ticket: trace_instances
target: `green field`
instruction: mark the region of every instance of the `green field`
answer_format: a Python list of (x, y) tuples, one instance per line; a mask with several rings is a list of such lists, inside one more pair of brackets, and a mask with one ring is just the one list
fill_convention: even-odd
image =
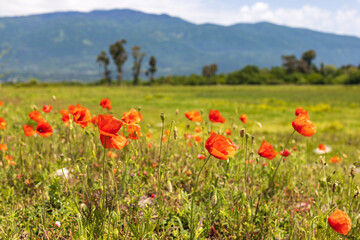
[[(335, 233), (327, 223), (327, 217), (336, 208), (346, 211), (352, 221), (352, 229), (348, 235), (349, 239), (360, 239), (360, 200), (356, 195), (360, 183), (356, 168), (360, 159), (360, 86), (272, 86), (146, 87), (70, 87), (49, 85), (48, 87), (0, 87), (0, 101), (5, 102), (0, 108), (0, 116), (7, 120), (6, 130), (0, 130), (0, 142), (8, 145), (9, 149), (0, 153), (0, 239), (99, 239), (193, 239), (192, 232), (200, 239), (337, 239), (345, 236)], [(111, 113), (118, 118), (131, 109), (141, 107), (143, 121), (139, 123), (142, 136), (123, 149), (115, 151), (118, 155), (116, 159), (105, 158), (97, 127), (89, 126), (84, 130), (75, 124), (71, 130), (62, 123), (59, 110), (78, 103), (90, 110), (93, 115), (107, 113), (99, 105), (102, 98), (110, 98), (113, 106)], [(275, 179), (275, 187), (267, 192), (280, 157), (270, 161), (259, 157), (257, 152), (263, 140), (272, 144), (278, 153), (283, 148), (287, 138), (293, 131), (291, 123), (295, 118), (295, 109), (301, 106), (308, 111), (311, 121), (315, 123), (317, 131), (313, 137), (308, 138), (295, 133), (287, 148), (293, 152), (280, 166)], [(210, 130), (224, 134), (225, 129), (231, 129), (232, 135), (228, 136), (239, 148), (235, 156), (226, 162), (212, 157), (199, 178), (199, 185), (195, 188), (196, 176), (204, 160), (197, 160), (197, 154), (209, 155), (204, 146)], [(54, 109), (44, 116), (55, 130), (50, 138), (25, 137), (22, 128), (24, 124), (35, 124), (27, 117), (35, 104), (40, 111), (43, 105), (53, 105)], [(193, 141), (191, 147), (184, 137), (185, 133), (196, 134), (193, 129), (197, 124), (188, 120), (183, 113), (194, 110), (202, 111), (203, 143)], [(332, 152), (325, 155), (326, 166), (322, 165), (319, 156), (312, 152), (321, 144), (332, 146)], [(210, 123), (207, 117), (210, 109), (218, 109), (226, 120), (225, 124)], [(167, 142), (161, 144), (160, 137), (162, 130), (161, 113), (165, 114), (164, 129), (170, 131)], [(67, 184), (63, 176), (54, 176), (55, 171), (64, 167), (68, 168), (71, 175)], [(152, 193), (158, 196), (158, 168), (161, 164), (160, 186), (162, 198), (151, 198)], [(248, 143), (238, 134), (243, 127), (249, 135)], [(341, 163), (329, 163), (328, 159), (336, 155), (342, 158)], [(247, 114), (249, 121), (245, 126), (238, 118), (243, 113)], [(194, 219), (191, 218), (191, 202), (194, 191)], [(16, 164), (11, 166), (5, 155), (12, 155)], [(151, 132), (153, 139), (146, 139), (146, 132)], [(173, 136), (174, 125), (177, 129), (177, 140)], [(107, 195), (107, 205), (103, 204), (103, 195)], [(61, 227), (55, 226), (55, 221), (61, 221)], [(148, 142), (153, 142), (153, 147), (147, 148)], [(354, 166), (353, 177), (348, 176)], [(243, 164), (249, 159), (253, 164)]]

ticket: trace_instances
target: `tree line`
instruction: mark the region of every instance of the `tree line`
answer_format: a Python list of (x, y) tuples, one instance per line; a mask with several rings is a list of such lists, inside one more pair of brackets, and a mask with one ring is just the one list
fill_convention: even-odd
[[(116, 67), (117, 73), (117, 85), (121, 87), (123, 76), (123, 66), (129, 56), (124, 46), (127, 40), (123, 39), (121, 41), (117, 41), (109, 46), (109, 52), (112, 59)], [(141, 47), (136, 45), (131, 48), (131, 52), (133, 59), (132, 73), (133, 77), (133, 85), (140, 85), (140, 80), (139, 76), (141, 72), (141, 68), (143, 60), (147, 53), (141, 51)], [(99, 65), (103, 67), (103, 78), (109, 86), (112, 84), (111, 72), (109, 69), (110, 59), (107, 53), (104, 49), (97, 57), (96, 61), (97, 61)], [(151, 84), (155, 82), (154, 75), (157, 70), (157, 65), (155, 56), (151, 56), (149, 62), (149, 66), (145, 74), (150, 76), (149, 83)]]

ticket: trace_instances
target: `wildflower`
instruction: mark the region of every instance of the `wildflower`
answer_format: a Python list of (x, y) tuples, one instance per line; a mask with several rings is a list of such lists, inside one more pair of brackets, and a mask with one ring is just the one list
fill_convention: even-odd
[(40, 123), (39, 121), (36, 129), (36, 133), (42, 137), (48, 137), (52, 135), (53, 131), (51, 127), (48, 123), (44, 121), (40, 121)]
[(55, 224), (56, 227), (60, 228), (61, 225), (60, 221), (56, 221)]
[(287, 157), (292, 154), (291, 153), (289, 150), (286, 149), (282, 151), (281, 150), (280, 155), (284, 157)]
[(101, 142), (104, 147), (104, 148), (111, 149), (111, 148), (120, 149), (124, 148), (129, 142), (126, 138), (116, 133), (119, 131), (123, 124), (122, 122), (111, 115), (105, 114), (107, 115), (98, 115), (98, 129), (100, 133), (100, 138)]
[(109, 112), (112, 108), (112, 102), (108, 99), (102, 99), (100, 103), (100, 106), (102, 106), (102, 108), (105, 108), (109, 110)]
[(202, 154), (198, 154), (197, 158), (200, 160), (206, 159), (206, 156)]
[(7, 124), (6, 123), (5, 119), (1, 117), (0, 118), (0, 129), (6, 129)]
[(186, 174), (190, 176), (191, 175), (191, 171), (187, 170), (186, 173)]
[(186, 134), (185, 132), (185, 139), (188, 140), (193, 138), (194, 137), (190, 134)]
[(167, 142), (167, 137), (164, 135), (162, 139), (162, 142)]
[(264, 162), (262, 164), (263, 168), (264, 167), (268, 165), (268, 163)]
[(308, 112), (301, 107), (298, 107), (295, 112), (295, 115), (298, 116), (301, 114), (306, 114), (307, 116)]
[(344, 235), (347, 235), (350, 230), (352, 225), (351, 220), (346, 213), (338, 209), (336, 209), (328, 218), (328, 222), (331, 227), (337, 232)]
[(152, 194), (150, 198), (154, 199), (156, 196), (155, 194)]
[(83, 128), (87, 127), (91, 122), (92, 118), (90, 111), (86, 108), (79, 105), (73, 109), (72, 108), (72, 112), (68, 111), (73, 115), (73, 119), (75, 123), (79, 125)]
[(315, 127), (314, 123), (309, 120), (309, 116), (306, 114), (299, 114), (296, 118), (292, 123), (293, 128), (302, 135), (306, 137), (310, 137), (313, 136), (316, 131), (316, 127)]
[(131, 109), (129, 112), (125, 112), (123, 113), (123, 117), (120, 119), (123, 121), (127, 124), (135, 123), (133, 124), (135, 124), (143, 120), (141, 113), (132, 108)]
[(231, 135), (232, 133), (230, 129), (226, 129), (225, 132), (226, 135)]
[(50, 105), (44, 105), (42, 109), (43, 112), (48, 113), (52, 110), (53, 107)]
[(147, 145), (148, 148), (152, 148), (150, 147), (154, 144), (151, 142)]
[(201, 133), (202, 130), (200, 126), (195, 126), (195, 129), (194, 127), (195, 132), (200, 133)]
[(248, 120), (248, 118), (246, 114), (243, 114), (240, 116), (240, 120), (245, 124), (247, 124)]
[(5, 151), (9, 150), (8, 149), (7, 145), (5, 144), (0, 144), (0, 150)]
[(170, 135), (170, 131), (169, 130), (165, 130), (164, 133), (165, 135), (169, 136)]
[(186, 112), (185, 115), (190, 121), (201, 122), (202, 122), (202, 117), (199, 111), (195, 110), (194, 111)]
[(205, 147), (211, 155), (217, 158), (222, 160), (226, 160), (230, 157), (234, 156), (236, 152), (237, 148), (232, 142), (231, 140), (221, 135), (216, 134), (215, 132), (211, 132), (211, 136), (206, 140)]
[(258, 151), (258, 153), (259, 155), (268, 159), (271, 160), (275, 158), (277, 154), (271, 144), (270, 144), (264, 140)]
[(323, 154), (331, 152), (332, 148), (331, 147), (324, 144), (321, 144), (317, 147), (319, 148), (314, 149), (314, 153), (319, 154)]
[(8, 161), (13, 160), (13, 156), (9, 155), (5, 155), (5, 160), (6, 160)]
[(67, 168), (64, 168), (56, 170), (54, 175), (57, 176), (64, 176), (64, 174), (67, 179), (69, 176), (69, 170)]
[(24, 125), (23, 128), (24, 134), (27, 136), (34, 136), (36, 132), (34, 129), (34, 127), (30, 125)]
[(43, 119), (40, 112), (35, 110), (29, 113), (29, 118), (35, 121), (36, 122), (43, 121)]
[(138, 139), (140, 135), (140, 131), (141, 127), (139, 125), (135, 124), (128, 124), (127, 127), (127, 132), (129, 133), (128, 138), (133, 139), (131, 140), (135, 140)]
[(111, 151), (108, 151), (107, 155), (111, 158), (116, 158), (119, 156), (117, 154)]
[(147, 133), (147, 138), (150, 139), (152, 139), (152, 136), (150, 132)]
[(330, 158), (329, 162), (332, 163), (340, 163), (341, 162), (341, 158), (337, 157), (339, 156), (335, 156), (331, 158)]
[(60, 114), (62, 114), (62, 120), (64, 123), (64, 124), (68, 126), (69, 125), (70, 115), (69, 117), (69, 112), (66, 110), (60, 110)]
[(211, 122), (220, 123), (225, 123), (226, 119), (222, 117), (219, 111), (217, 110), (210, 110), (209, 115), (209, 119)]
[(195, 141), (199, 143), (203, 142), (202, 141), (202, 137), (200, 136), (195, 136)]
[(3, 106), (3, 101), (0, 101), (0, 106)]

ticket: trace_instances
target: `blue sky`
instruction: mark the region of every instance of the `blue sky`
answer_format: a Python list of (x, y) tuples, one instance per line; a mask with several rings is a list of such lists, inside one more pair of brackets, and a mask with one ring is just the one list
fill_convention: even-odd
[(199, 24), (206, 23), (213, 23), (223, 25), (229, 25), (242, 22), (251, 23), (262, 21), (266, 21), (282, 25), (307, 28), (320, 31), (341, 34), (360, 36), (360, 0), (283, 0), (261, 0), (263, 1), (235, 0), (100, 0), (87, 0), (86, 2), (82, 0), (0, 0), (0, 16), (14, 16), (44, 13), (58, 11), (90, 11), (96, 9), (128, 8), (156, 14), (166, 13), (170, 15), (179, 17), (191, 22)]

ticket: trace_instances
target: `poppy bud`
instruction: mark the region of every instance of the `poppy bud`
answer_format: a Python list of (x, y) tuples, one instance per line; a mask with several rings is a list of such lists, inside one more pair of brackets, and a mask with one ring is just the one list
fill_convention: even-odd
[(175, 111), (176, 115), (178, 115), (179, 111), (179, 109), (176, 109), (176, 113)]
[(32, 107), (35, 112), (37, 110), (37, 106), (35, 105), (32, 106)]
[(142, 108), (141, 106), (138, 106), (138, 111), (140, 112)]
[(250, 136), (250, 134), (248, 133), (247, 134), (246, 132), (245, 137), (247, 140)]
[(240, 137), (243, 138), (245, 134), (245, 130), (243, 127), (240, 131)]
[(336, 183), (335, 182), (332, 186), (332, 190), (334, 194), (336, 189), (336, 188), (338, 184)]
[(355, 175), (355, 168), (353, 165), (351, 168), (350, 175), (353, 179)]
[(54, 94), (52, 98), (54, 102), (55, 100), (56, 102), (56, 96)]
[(162, 121), (163, 123), (165, 119), (165, 114), (163, 113), (161, 113), (160, 117)]
[(175, 126), (173, 131), (174, 133), (174, 140), (178, 139), (177, 138), (177, 127)]

